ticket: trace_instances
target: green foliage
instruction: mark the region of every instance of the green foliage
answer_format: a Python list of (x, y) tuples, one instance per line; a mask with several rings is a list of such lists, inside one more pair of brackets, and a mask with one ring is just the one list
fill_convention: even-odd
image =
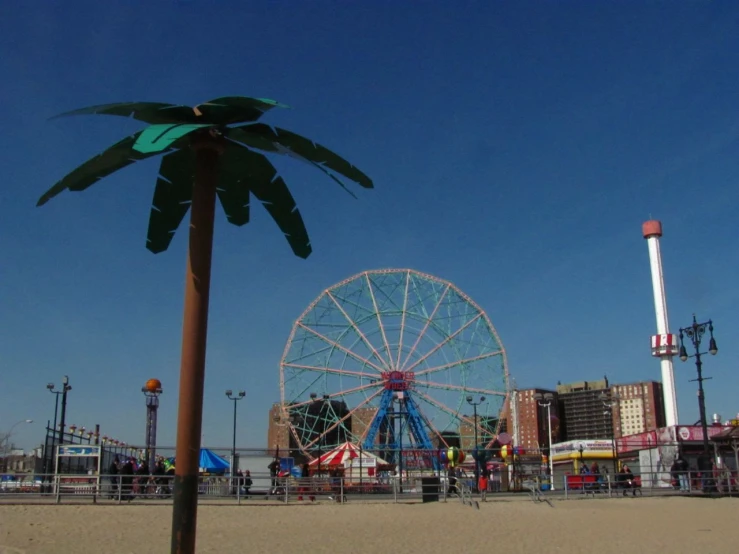
[(152, 203), (146, 247), (155, 254), (166, 250), (191, 204), (196, 160), (190, 147), (190, 136), (196, 131), (214, 126), (225, 145), (219, 164), (217, 194), (229, 222), (239, 226), (249, 222), (251, 194), (261, 202), (281, 230), (296, 255), (305, 258), (311, 253), (310, 241), (301, 215), (287, 186), (269, 160), (254, 149), (298, 158), (321, 170), (348, 191), (337, 174), (354, 181), (366, 188), (373, 188), (372, 181), (352, 164), (326, 148), (292, 132), (258, 123), (234, 127), (225, 127), (231, 124), (257, 121), (268, 109), (285, 106), (269, 99), (241, 97), (221, 97), (193, 107), (170, 104), (141, 102), (116, 103), (89, 107), (61, 114), (68, 115), (100, 114), (129, 117), (149, 123), (149, 127), (123, 140), (78, 167), (49, 189), (38, 201), (39, 207), (64, 190), (81, 191), (118, 170), (139, 160), (164, 153)]
[(158, 124), (150, 126), (141, 132), (133, 147), (135, 151), (146, 154), (153, 153), (160, 153), (167, 149), (178, 140), (192, 132), (210, 126), (205, 124)]
[(71, 172), (44, 193), (37, 202), (37, 206), (41, 206), (60, 193), (68, 189), (72, 191), (81, 191), (96, 183), (101, 179), (124, 167), (143, 159), (159, 154), (160, 152), (143, 153), (136, 151), (133, 147), (143, 130), (122, 140), (98, 155), (84, 163)]
[(159, 176), (156, 183), (150, 216), (147, 238), (147, 248), (154, 253), (159, 253), (167, 249), (176, 231), (189, 208), (192, 198), (195, 166), (194, 157), (188, 149), (182, 149), (165, 155), (162, 159)]

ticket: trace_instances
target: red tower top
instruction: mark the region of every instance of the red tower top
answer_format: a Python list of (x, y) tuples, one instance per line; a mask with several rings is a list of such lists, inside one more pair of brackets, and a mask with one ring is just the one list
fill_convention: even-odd
[(662, 225), (660, 221), (656, 220), (650, 220), (642, 224), (643, 237), (646, 239), (653, 236), (662, 237)]

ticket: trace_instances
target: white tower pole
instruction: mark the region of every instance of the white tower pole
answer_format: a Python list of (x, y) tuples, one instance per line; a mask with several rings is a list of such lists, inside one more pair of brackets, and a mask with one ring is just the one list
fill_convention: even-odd
[(677, 343), (675, 335), (670, 335), (660, 247), (660, 238), (662, 234), (662, 226), (660, 221), (651, 220), (644, 223), (642, 227), (643, 235), (647, 241), (649, 254), (654, 299), (657, 330), (657, 336), (652, 337), (652, 354), (660, 358), (663, 392), (663, 399), (667, 426), (675, 426), (678, 422), (678, 414), (672, 358), (677, 351)]

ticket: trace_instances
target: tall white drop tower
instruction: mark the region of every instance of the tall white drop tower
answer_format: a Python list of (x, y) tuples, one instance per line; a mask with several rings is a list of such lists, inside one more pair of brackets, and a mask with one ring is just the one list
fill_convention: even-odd
[(678, 343), (677, 336), (669, 332), (668, 316), (663, 275), (660, 246), (660, 239), (662, 235), (662, 226), (660, 221), (651, 220), (644, 223), (642, 227), (643, 236), (647, 241), (649, 254), (657, 328), (657, 334), (652, 336), (651, 343), (652, 355), (660, 358), (663, 392), (664, 407), (667, 426), (675, 426), (678, 422), (678, 415), (672, 357), (678, 354)]

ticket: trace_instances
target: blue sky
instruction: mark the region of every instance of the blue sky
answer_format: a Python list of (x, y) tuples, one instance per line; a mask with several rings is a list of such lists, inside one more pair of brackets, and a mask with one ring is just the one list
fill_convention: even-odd
[[(288, 158), (277, 162), (301, 209), (315, 250), (307, 262), (294, 257), (267, 213), (255, 208), (250, 225), (236, 229), (218, 214), (214, 255), (204, 426), (206, 444), (230, 445), (230, 408), (223, 390), (244, 388), (248, 398), (240, 404), (239, 446), (264, 446), (269, 405), (279, 399), (279, 360), (294, 319), (326, 287), (367, 268), (409, 267), (453, 281), (487, 311), (507, 348), (511, 373), (522, 388), (607, 376), (616, 383), (659, 378), (659, 363), (649, 356), (649, 337), (655, 330), (648, 255), (640, 224), (651, 216), (664, 222), (663, 256), (672, 328), (689, 324), (692, 312), (715, 321), (719, 355), (705, 361), (708, 410), (728, 417), (738, 412), (736, 363), (739, 320), (737, 225), (739, 146), (739, 6), (732, 2), (321, 2), (161, 2), (75, 3), (75, 7), (49, 2), (8, 9), (0, 21), (0, 95), (4, 106), (0, 148), (3, 182), (0, 188), (0, 431), (27, 417), (37, 422), (17, 429), (16, 442), (29, 448), (43, 440), (43, 422), (53, 417), (53, 399), (44, 385), (71, 376), (68, 422), (89, 427), (100, 422), (103, 432), (129, 442), (144, 442), (144, 404), (140, 388), (150, 376), (163, 380), (159, 444), (174, 444), (186, 238), (181, 229), (167, 252), (153, 256), (144, 246), (157, 162), (148, 160), (106, 179), (84, 193), (64, 193), (42, 208), (33, 207), (40, 194), (74, 167), (141, 126), (124, 118), (82, 117), (48, 121), (53, 114), (88, 105), (135, 99), (192, 104), (228, 94), (274, 98), (294, 108), (270, 113), (265, 120), (311, 137), (345, 156), (373, 178), (377, 187), (352, 199), (321, 174)], [(681, 421), (697, 420), (694, 365), (675, 363)]]

